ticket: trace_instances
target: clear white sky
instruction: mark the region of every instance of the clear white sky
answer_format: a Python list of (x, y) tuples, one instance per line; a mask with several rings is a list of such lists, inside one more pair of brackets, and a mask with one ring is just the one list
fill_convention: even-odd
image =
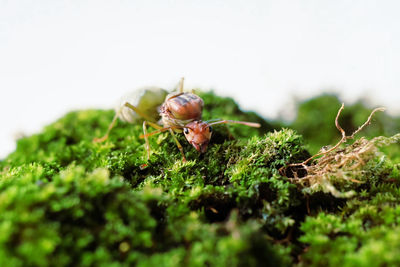
[(174, 87), (183, 75), (186, 79), (186, 88), (214, 89), (217, 93), (235, 97), (244, 109), (256, 110), (267, 117), (275, 117), (290, 103), (294, 96), (304, 99), (326, 90), (338, 92), (347, 102), (366, 96), (372, 99), (373, 105), (386, 105), (392, 114), (399, 114), (400, 84), (400, 1), (344, 0), (321, 0), (199, 1), (120, 0), (114, 1), (0, 0), (0, 159), (15, 148), (13, 137), (18, 131), (29, 134), (37, 131), (69, 110), (95, 107), (110, 108), (120, 96), (130, 90), (146, 85), (160, 86), (169, 89)]

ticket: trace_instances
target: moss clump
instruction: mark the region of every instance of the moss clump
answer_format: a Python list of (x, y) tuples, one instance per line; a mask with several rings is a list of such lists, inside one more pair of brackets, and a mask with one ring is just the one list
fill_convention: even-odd
[[(319, 266), (323, 265), (330, 266), (336, 266), (339, 264), (342, 266), (398, 266), (400, 263), (398, 252), (400, 248), (399, 216), (400, 212), (399, 200), (400, 198), (398, 185), (386, 182), (368, 189), (369, 193), (365, 190), (360, 193), (362, 197), (349, 200), (346, 205), (340, 213), (332, 214), (322, 212), (312, 217), (308, 217), (306, 221), (302, 224), (301, 229), (305, 233), (299, 240), (309, 245), (302, 257), (302, 265), (307, 266)], [(396, 180), (400, 179), (397, 175)]]
[[(286, 266), (294, 264), (315, 265), (322, 263), (330, 265), (344, 259), (346, 264), (367, 261), (373, 248), (373, 239), (378, 239), (383, 250), (386, 242), (398, 243), (396, 212), (399, 175), (398, 165), (394, 164), (382, 154), (374, 154), (368, 166), (364, 184), (354, 189), (357, 193), (353, 199), (342, 199), (319, 192), (305, 193), (287, 178), (280, 174), (279, 169), (291, 163), (302, 162), (310, 156), (305, 148), (302, 136), (290, 129), (273, 130), (274, 126), (254, 113), (243, 113), (232, 99), (218, 97), (211, 93), (200, 93), (205, 102), (204, 119), (221, 118), (259, 122), (263, 126), (261, 130), (239, 125), (229, 126), (237, 140), (231, 140), (225, 127), (216, 127), (207, 153), (200, 155), (179, 135), (179, 141), (183, 144), (188, 162), (182, 163), (179, 151), (167, 132), (149, 139), (152, 152), (147, 168), (140, 168), (146, 161), (144, 141), (138, 137), (142, 132), (142, 126), (118, 123), (105, 143), (92, 143), (93, 138), (104, 134), (114, 114), (112, 111), (93, 110), (72, 112), (45, 128), (43, 132), (18, 141), (17, 150), (0, 163), (0, 265), (15, 266), (49, 266), (54, 265), (103, 266)], [(349, 237), (349, 242), (337, 242), (338, 249), (326, 240), (338, 240)], [(390, 259), (390, 249), (382, 262), (397, 263)], [(345, 251), (351, 254), (348, 259), (335, 251)], [(381, 220), (377, 214), (384, 209), (385, 218)], [(321, 257), (321, 250), (332, 258)]]

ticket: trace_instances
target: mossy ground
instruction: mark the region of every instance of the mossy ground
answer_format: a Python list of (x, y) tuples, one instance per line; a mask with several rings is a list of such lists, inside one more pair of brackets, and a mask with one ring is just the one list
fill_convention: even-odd
[[(305, 191), (280, 174), (279, 169), (289, 163), (301, 162), (310, 156), (306, 148), (326, 141), (305, 137), (288, 128), (280, 129), (277, 123), (269, 123), (254, 113), (242, 113), (232, 99), (218, 97), (211, 93), (200, 93), (205, 102), (204, 119), (219, 118), (251, 121), (262, 123), (260, 130), (236, 124), (228, 127), (236, 139), (231, 141), (225, 126), (217, 126), (207, 153), (200, 155), (179, 134), (179, 140), (183, 145), (188, 161), (183, 164), (180, 154), (171, 137), (166, 132), (150, 139), (152, 153), (148, 167), (141, 169), (141, 165), (146, 163), (144, 141), (138, 137), (142, 131), (141, 125), (130, 125), (119, 122), (105, 143), (93, 143), (92, 139), (103, 135), (114, 115), (114, 111), (92, 110), (71, 112), (56, 122), (46, 127), (42, 133), (18, 140), (17, 150), (0, 163), (0, 266), (192, 266), (240, 266), (339, 265), (399, 265), (400, 259), (397, 252), (400, 248), (399, 216), (400, 174), (398, 161), (400, 152), (397, 145), (392, 145), (387, 154), (377, 153), (363, 170), (365, 174), (363, 182), (339, 184), (344, 190), (353, 189), (357, 194), (349, 199), (337, 198), (321, 191)], [(298, 120), (291, 126), (302, 132), (305, 126)], [(333, 119), (325, 123), (333, 124)]]

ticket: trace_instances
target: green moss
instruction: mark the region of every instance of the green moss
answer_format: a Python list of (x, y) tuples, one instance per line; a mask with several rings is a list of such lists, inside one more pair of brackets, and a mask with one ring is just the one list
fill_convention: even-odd
[[(272, 130), (277, 127), (254, 113), (242, 112), (231, 98), (220, 98), (212, 93), (199, 93), (205, 102), (204, 119), (220, 118), (260, 122), (262, 127), (257, 129), (239, 125), (228, 126), (236, 139), (231, 140), (224, 126), (216, 126), (207, 153), (201, 155), (179, 134), (188, 162), (182, 163), (180, 152), (167, 132), (150, 138), (152, 153), (147, 167), (141, 168), (146, 161), (144, 141), (139, 138), (143, 127), (119, 122), (105, 143), (92, 143), (93, 138), (104, 134), (113, 116), (114, 111), (92, 110), (71, 112), (47, 127), (41, 133), (19, 140), (15, 151), (0, 164), (0, 265), (15, 266), (133, 266), (286, 266), (298, 263), (302, 265), (335, 265), (342, 261), (346, 265), (366, 263), (380, 252), (383, 256), (377, 263), (397, 264), (395, 250), (399, 245), (398, 227), (399, 165), (384, 154), (375, 154), (364, 169), (365, 182), (354, 187), (356, 194), (352, 199), (339, 199), (322, 192), (306, 193), (278, 170), (289, 163), (301, 162), (309, 157), (302, 136), (290, 129)], [(395, 142), (395, 139), (378, 139), (382, 142)]]
[(365, 174), (366, 182), (357, 186), (357, 197), (348, 200), (341, 210), (334, 213), (321, 212), (315, 216), (309, 216), (300, 228), (305, 234), (299, 239), (308, 245), (307, 252), (302, 256), (304, 265), (318, 266), (322, 265), (335, 266), (339, 264), (346, 266), (396, 266), (400, 264), (400, 259), (397, 254), (400, 247), (399, 221), (400, 203), (400, 189), (399, 185), (400, 177), (398, 169), (398, 164), (394, 164), (382, 155), (374, 164), (369, 164)]

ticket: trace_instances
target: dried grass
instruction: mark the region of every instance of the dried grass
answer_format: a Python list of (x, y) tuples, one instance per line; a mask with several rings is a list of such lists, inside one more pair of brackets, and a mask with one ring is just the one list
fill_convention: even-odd
[[(369, 140), (362, 137), (356, 140), (353, 144), (342, 147), (342, 144), (346, 143), (349, 139), (354, 139), (354, 136), (360, 132), (364, 128), (371, 123), (372, 116), (378, 111), (384, 111), (384, 108), (377, 108), (372, 111), (365, 123), (350, 135), (346, 135), (346, 133), (339, 124), (338, 120), (344, 107), (343, 103), (337, 114), (335, 121), (336, 128), (340, 131), (342, 137), (338, 143), (332, 147), (328, 149), (324, 147), (317, 153), (303, 162), (294, 164), (290, 164), (280, 169), (280, 173), (285, 176), (288, 176), (289, 169), (292, 177), (288, 179), (301, 187), (306, 192), (322, 191), (326, 193), (330, 193), (334, 196), (340, 198), (346, 198), (354, 195), (354, 191), (341, 192), (335, 186), (335, 184), (354, 183), (362, 183), (364, 170), (363, 168), (371, 159), (375, 158), (378, 151), (378, 146), (394, 142), (400, 138), (400, 136), (391, 140), (384, 137), (379, 137)], [(301, 178), (299, 173), (304, 174)]]

